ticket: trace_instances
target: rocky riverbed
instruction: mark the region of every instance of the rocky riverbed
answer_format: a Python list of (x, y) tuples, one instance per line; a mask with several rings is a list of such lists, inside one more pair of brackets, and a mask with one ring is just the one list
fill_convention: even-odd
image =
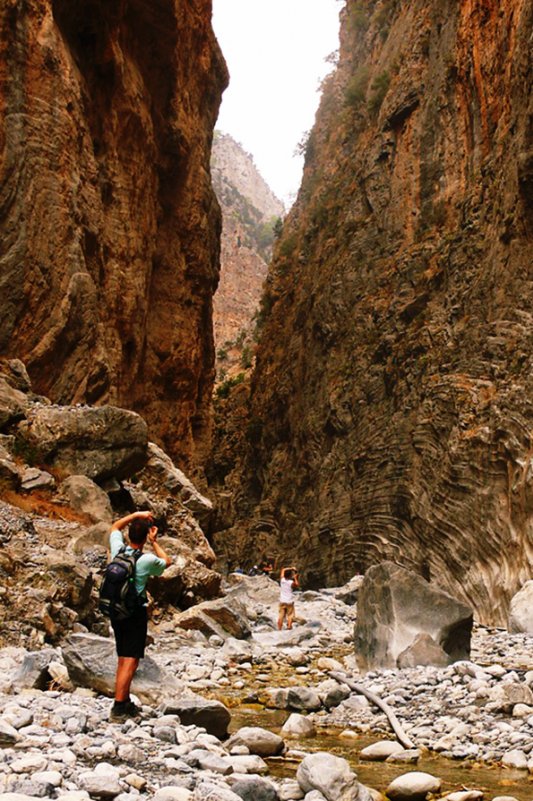
[[(72, 686), (66, 670), (67, 649), (50, 648), (40, 661), (19, 647), (0, 650), (0, 800), (25, 801), (24, 797), (72, 800), (99, 799), (177, 801), (298, 801), (367, 801), (386, 791), (390, 799), (445, 798), (455, 801), (502, 798), (529, 801), (533, 798), (533, 640), (526, 636), (476, 626), (470, 659), (444, 668), (426, 667), (358, 673), (351, 643), (355, 613), (353, 587), (300, 594), (297, 605), (297, 620), (294, 630), (278, 632), (275, 627), (277, 586), (267, 578), (232, 577), (226, 597), (218, 608), (218, 633), (192, 620), (191, 612), (167, 614), (151, 631), (155, 642), (147, 650), (161, 672), (151, 690), (139, 682), (142, 705), (142, 718), (119, 725), (108, 721), (110, 700), (87, 686)], [(231, 711), (230, 738), (221, 729), (220, 714), (204, 715), (201, 726), (176, 713), (169, 696), (178, 688), (224, 703)], [(389, 704), (415, 748), (405, 749), (396, 743), (386, 716), (364, 697), (329, 677), (331, 671), (342, 671)], [(239, 636), (229, 636), (239, 616)], [(374, 772), (358, 767), (379, 763)], [(180, 622), (197, 628), (182, 629)]]

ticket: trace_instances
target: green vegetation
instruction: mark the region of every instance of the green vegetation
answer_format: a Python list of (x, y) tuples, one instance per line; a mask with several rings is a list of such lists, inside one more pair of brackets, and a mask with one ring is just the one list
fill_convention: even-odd
[(295, 233), (290, 234), (282, 240), (279, 247), (278, 256), (285, 258), (290, 258), (293, 254), (297, 246), (297, 237)]
[(218, 360), (223, 361), (227, 359), (228, 357), (228, 352), (226, 348), (219, 348), (216, 355)]
[(348, 23), (350, 30), (362, 33), (366, 32), (369, 26), (369, 20), (366, 8), (364, 2), (361, 0), (356, 0), (348, 9)]
[(371, 85), (371, 95), (368, 101), (368, 110), (374, 117), (378, 114), (389, 87), (391, 79), (390, 75), (388, 71), (383, 71), (374, 79)]
[(253, 354), (251, 349), (248, 345), (243, 348), (241, 355), (240, 362), (242, 369), (248, 369), (252, 367)]
[(369, 69), (365, 66), (359, 68), (349, 81), (345, 93), (346, 104), (354, 108), (364, 102), (368, 85), (369, 77)]
[(244, 245), (258, 252), (263, 259), (268, 262), (270, 260), (272, 247), (276, 237), (274, 229), (278, 223), (279, 217), (275, 216), (265, 222), (260, 211), (230, 183), (214, 175), (214, 187), (220, 203), (231, 211), (232, 217), (241, 223), (244, 229)]
[(227, 398), (231, 392), (232, 388), (244, 382), (245, 378), (245, 373), (240, 373), (232, 378), (227, 379), (223, 383), (219, 385), (216, 391), (217, 398)]

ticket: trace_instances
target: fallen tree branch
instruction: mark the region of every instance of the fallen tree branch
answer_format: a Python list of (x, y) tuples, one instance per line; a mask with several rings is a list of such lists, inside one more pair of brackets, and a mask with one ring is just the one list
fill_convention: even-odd
[(357, 693), (363, 695), (370, 701), (380, 708), (386, 715), (395, 734), (397, 739), (404, 748), (408, 749), (412, 749), (416, 747), (414, 743), (409, 739), (389, 705), (384, 702), (381, 698), (361, 685), (351, 680), (343, 673), (336, 671), (330, 671), (329, 675), (338, 682), (346, 685), (352, 690)]

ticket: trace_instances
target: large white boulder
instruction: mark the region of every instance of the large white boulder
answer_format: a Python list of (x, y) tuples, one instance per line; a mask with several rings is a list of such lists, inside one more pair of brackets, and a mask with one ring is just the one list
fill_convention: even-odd
[(524, 633), (533, 637), (533, 580), (528, 580), (514, 596), (511, 601), (508, 622), (508, 631), (511, 633)]
[(370, 670), (376, 668), (395, 668), (402, 663), (405, 667), (420, 664), (450, 664), (458, 660), (469, 658), (473, 616), (472, 609), (441, 590), (432, 586), (422, 577), (391, 562), (386, 561), (369, 569), (365, 575), (358, 597), (358, 615), (354, 633), (356, 657), (361, 670)]

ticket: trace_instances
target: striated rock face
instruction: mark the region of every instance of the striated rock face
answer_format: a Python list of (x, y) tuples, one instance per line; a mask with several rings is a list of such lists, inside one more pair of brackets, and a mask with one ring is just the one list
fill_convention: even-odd
[[(238, 499), (233, 513), (246, 519), (216, 537), (216, 545), (237, 563), (253, 552), (277, 552), (279, 561), (300, 564), (307, 586), (338, 583), (386, 558), (419, 572), (473, 608), (482, 621), (504, 625), (510, 598), (531, 574), (533, 562), (532, 363), (533, 332), (531, 266), (533, 168), (530, 42), (533, 8), (522, 0), (446, 2), (439, 0), (350, 0), (343, 11), (339, 66), (326, 83), (317, 122), (307, 145), (305, 176), (298, 200), (285, 225), (262, 302), (264, 325), (252, 386), (249, 418), (241, 436), (244, 469), (227, 474), (224, 489)], [(238, 489), (244, 476), (247, 491)]]
[(214, 360), (211, 326), (211, 299), (218, 281), (219, 209), (210, 184), (209, 163), (212, 132), (228, 73), (211, 29), (211, 0), (106, 3), (101, 0), (6, 0), (0, 6), (0, 188), (2, 257), (0, 307), (2, 314), (0, 353), (24, 359), (36, 390), (59, 402), (113, 403), (141, 412), (165, 449), (186, 462), (201, 456), (210, 427), (210, 401)]

